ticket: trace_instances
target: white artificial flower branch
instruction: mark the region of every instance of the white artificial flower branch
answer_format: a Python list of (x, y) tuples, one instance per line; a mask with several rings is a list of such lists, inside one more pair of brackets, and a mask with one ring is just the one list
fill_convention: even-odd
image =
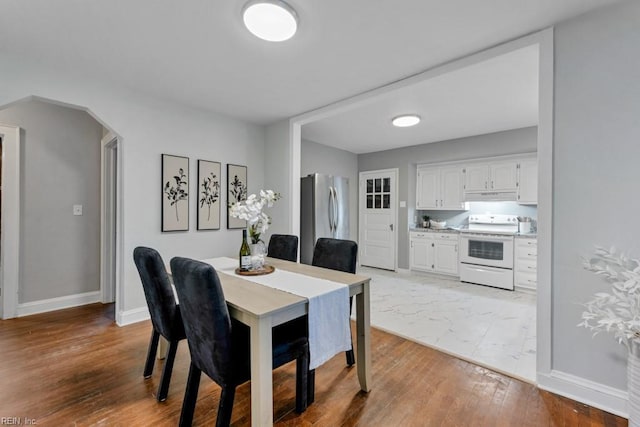
[(249, 233), (253, 244), (257, 243), (261, 241), (260, 235), (266, 231), (271, 223), (271, 218), (262, 210), (266, 207), (271, 208), (275, 202), (281, 198), (280, 193), (277, 193), (272, 190), (260, 190), (259, 195), (253, 194), (249, 195), (245, 201), (235, 202), (230, 205), (229, 210), (229, 215), (236, 218), (242, 219), (247, 221), (249, 226)]
[(607, 249), (600, 247), (596, 247), (594, 257), (590, 259), (584, 259), (584, 267), (598, 275), (603, 277), (612, 285), (611, 292), (597, 292), (593, 299), (584, 305), (586, 309), (582, 314), (582, 322), (577, 325), (587, 328), (596, 334), (603, 331), (608, 332), (613, 332), (619, 343), (626, 344), (629, 339), (640, 338), (640, 260), (630, 258), (621, 253), (616, 253), (616, 248)]

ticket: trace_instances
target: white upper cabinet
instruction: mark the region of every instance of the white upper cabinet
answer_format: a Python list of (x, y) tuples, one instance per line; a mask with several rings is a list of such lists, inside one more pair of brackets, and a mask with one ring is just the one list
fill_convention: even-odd
[(495, 191), (516, 191), (517, 187), (517, 162), (513, 161), (509, 162), (490, 163), (490, 178), (491, 180), (489, 188)]
[(508, 162), (495, 162), (466, 165), (464, 176), (465, 181), (464, 192), (470, 192), (501, 191), (516, 191), (517, 185), (517, 161), (510, 161)]
[(442, 210), (462, 210), (467, 209), (463, 200), (463, 187), (462, 168), (459, 166), (452, 166), (448, 167), (418, 167), (417, 172), (416, 199), (416, 209)]
[(440, 208), (454, 210), (467, 209), (463, 200), (463, 179), (462, 168), (458, 167), (447, 167), (440, 169), (441, 193)]
[(468, 192), (483, 191), (488, 190), (489, 180), (489, 166), (486, 164), (479, 164), (477, 165), (471, 165), (467, 166), (464, 170), (464, 191)]
[(417, 192), (416, 197), (416, 205), (417, 209), (437, 209), (437, 203), (440, 197), (440, 193), (439, 189), (440, 185), (440, 172), (438, 168), (434, 168), (424, 169), (418, 168), (417, 173), (417, 184), (416, 188)]
[(535, 158), (520, 161), (518, 165), (518, 180), (517, 201), (521, 204), (528, 204), (537, 205), (538, 181), (538, 169), (537, 160)]
[(456, 162), (422, 165), (417, 165), (416, 202), (416, 209), (421, 210), (469, 210), (468, 201), (516, 201), (522, 204), (537, 204), (537, 161), (533, 154), (523, 154)]

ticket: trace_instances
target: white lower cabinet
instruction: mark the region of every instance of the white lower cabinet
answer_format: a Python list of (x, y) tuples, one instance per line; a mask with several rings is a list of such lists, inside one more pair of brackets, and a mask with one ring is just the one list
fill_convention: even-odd
[(458, 276), (458, 233), (412, 232), (410, 232), (410, 268), (414, 270), (438, 273)]
[(515, 238), (514, 253), (514, 284), (516, 288), (531, 290), (537, 290), (537, 238), (533, 237), (524, 237), (518, 236)]

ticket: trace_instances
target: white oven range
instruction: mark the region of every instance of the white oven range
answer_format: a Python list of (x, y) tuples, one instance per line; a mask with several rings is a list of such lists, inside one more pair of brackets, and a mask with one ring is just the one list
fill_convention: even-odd
[(461, 230), (460, 243), (460, 259), (459, 272), (461, 281), (511, 290), (514, 289), (513, 271), (514, 257), (514, 237), (518, 228), (517, 216), (513, 215), (470, 215), (469, 220), (469, 228)]

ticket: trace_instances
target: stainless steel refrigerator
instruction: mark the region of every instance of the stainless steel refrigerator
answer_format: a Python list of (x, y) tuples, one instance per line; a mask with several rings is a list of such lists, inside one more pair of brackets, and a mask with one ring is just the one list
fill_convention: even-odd
[(349, 239), (349, 213), (348, 209), (349, 203), (348, 178), (315, 173), (301, 179), (301, 196), (300, 247), (300, 263), (311, 264), (315, 243), (318, 238), (325, 237), (341, 239)]

